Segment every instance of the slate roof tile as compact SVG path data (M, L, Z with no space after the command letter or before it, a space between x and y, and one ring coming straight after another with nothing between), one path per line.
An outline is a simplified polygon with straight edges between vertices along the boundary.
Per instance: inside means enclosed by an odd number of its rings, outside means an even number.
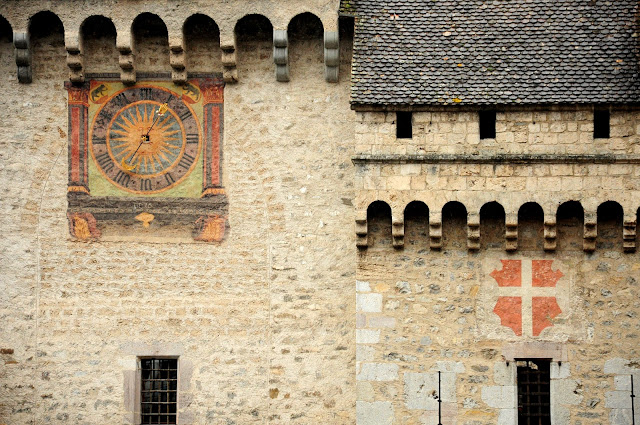
M627 103L640 103L640 87L638 43L639 9L637 0L342 0L341 12L356 15L356 25L352 74L352 103L363 105L382 105L450 104L459 101L464 104Z

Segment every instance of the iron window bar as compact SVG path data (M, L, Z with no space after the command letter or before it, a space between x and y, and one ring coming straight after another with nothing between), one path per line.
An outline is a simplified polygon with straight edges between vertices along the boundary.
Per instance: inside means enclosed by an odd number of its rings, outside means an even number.
M177 359L161 359L153 358L151 359L141 359L141 423L145 425L154 425L177 424Z
M516 359L517 371L518 403L518 425L551 425L550 408L550 359Z

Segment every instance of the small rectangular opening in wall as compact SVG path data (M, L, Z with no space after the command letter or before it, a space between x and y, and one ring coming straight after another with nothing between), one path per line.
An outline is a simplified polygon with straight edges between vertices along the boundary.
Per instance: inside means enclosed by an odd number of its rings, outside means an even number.
M398 111L400 112L396 112L396 138L403 138L412 139L412 112L402 112Z
M496 138L496 110L480 110L479 113L479 119L480 139L492 139Z
M551 425L550 404L550 359L516 359L517 373L518 409L518 425Z
M610 138L610 110L602 108L595 108L594 111L594 116L593 120L594 128L594 138Z
M141 385L140 394L141 424L155 425L160 424L177 424L177 400L178 360L169 358L140 358Z

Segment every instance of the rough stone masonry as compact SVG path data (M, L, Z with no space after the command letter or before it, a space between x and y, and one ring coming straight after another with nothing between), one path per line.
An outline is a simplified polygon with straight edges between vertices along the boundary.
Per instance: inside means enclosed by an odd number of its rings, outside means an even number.
M640 122L635 26L638 5L633 2L523 2L517 12L498 2L414 2L358 0L252 1L65 1L8 0L0 3L0 193L0 425L141 423L140 359L178 358L177 424L265 424L436 425L440 413L443 425L519 424L518 369L527 358L550 363L548 417L553 425L631 424L631 375L640 389L639 300L637 234ZM85 131L70 121L68 89L111 78L131 88L153 83L182 88L192 78L213 78L224 82L220 183L227 200L225 236L208 242L194 238L195 223L178 197L157 196L132 202L97 195L111 221L80 214L69 217L68 185L75 140ZM535 73L513 53L523 46L547 70L564 69L563 75ZM480 110L495 110L495 138L480 137ZM594 137L594 110L608 110L609 138ZM398 111L411 113L411 138L397 138ZM517 95L526 86L554 96L552 102ZM590 100L575 96L562 88L599 87ZM507 41L491 26L517 25ZM463 93L465 80L490 90ZM570 37L594 40L590 50ZM574 71L579 65L589 67L589 77ZM73 223L88 225L85 239ZM139 213L153 214L154 219L135 220ZM121 213L133 203L137 213Z

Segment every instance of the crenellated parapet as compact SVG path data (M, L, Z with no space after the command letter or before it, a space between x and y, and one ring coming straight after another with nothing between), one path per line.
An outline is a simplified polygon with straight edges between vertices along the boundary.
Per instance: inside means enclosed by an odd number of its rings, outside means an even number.
M334 83L338 81L340 56L338 22L339 1L317 0L301 4L283 5L275 10L269 2L239 1L222 8L205 9L194 4L177 9L155 2L142 2L123 9L113 0L94 5L89 9L82 7L82 2L76 1L78 7L73 8L73 0L63 4L50 4L47 12L60 19L64 28L64 36L70 82L78 84L83 83L87 65L83 38L84 24L89 18L102 17L112 22L116 29L116 42L114 47L118 53L118 64L122 82L130 85L136 82L136 73L141 62L135 40L134 21L144 14L157 16L166 26L169 57L164 72L170 72L174 83L181 84L186 81L189 73L189 47L184 33L191 17L198 15L204 15L211 19L219 29L221 70L208 70L222 73L227 84L239 81L237 66L237 23L247 16L260 16L268 21L273 31L273 55L272 60L277 81L287 82L290 78L289 44L291 40L290 23L304 15L312 17L320 29L317 40L323 47L325 81ZM34 15L42 12L41 3L34 0L27 0L18 8L5 4L0 4L0 16L7 18L13 28L23 28L14 32L14 42L19 81L28 84L32 78L29 22Z
M418 202L425 206L420 219L427 224L428 234L423 244L433 250L446 248L446 222L451 220L451 205L458 204L464 213L455 223L466 236L466 247L470 252L481 249L488 221L500 224L503 249L507 251L528 250L534 245L547 252L555 252L569 231L572 238L580 234L582 251L592 252L598 249L603 238L615 237L624 252L635 252L637 236L636 228L640 194L640 183L636 170L640 165L640 157L633 155L572 155L462 155L426 154L417 156L405 155L358 155L352 158L356 168L356 232L359 249L367 247L372 208L381 203L388 206L390 242L396 248L402 248L408 237L406 226L410 219L406 215L407 205ZM574 166L581 172L579 187L575 186L576 180L569 174ZM568 230L567 213L569 209L578 226ZM532 237L532 225L539 242L522 245L523 241ZM501 212L497 215L486 207L490 204L497 205ZM605 223L605 234L599 234L599 228Z

